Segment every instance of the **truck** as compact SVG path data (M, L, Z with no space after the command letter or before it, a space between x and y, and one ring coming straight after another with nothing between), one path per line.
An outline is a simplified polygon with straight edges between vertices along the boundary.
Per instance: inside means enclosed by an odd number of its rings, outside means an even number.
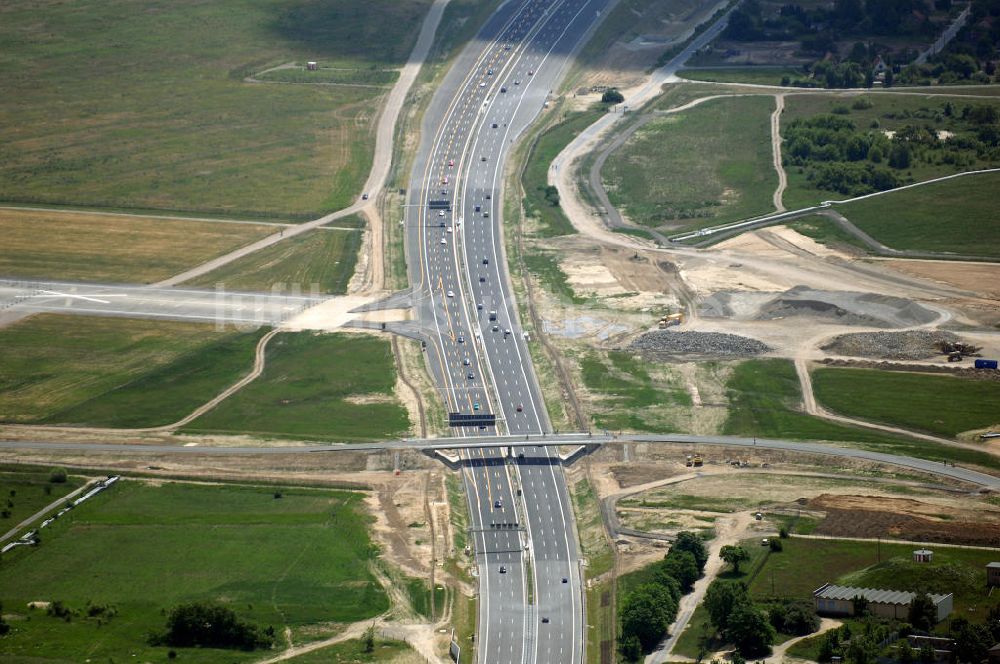
M998 370L998 360L976 359L974 365L976 369L989 369Z
M658 322L658 326L660 329L664 329L668 327L680 325L684 320L684 313L673 313L660 318Z

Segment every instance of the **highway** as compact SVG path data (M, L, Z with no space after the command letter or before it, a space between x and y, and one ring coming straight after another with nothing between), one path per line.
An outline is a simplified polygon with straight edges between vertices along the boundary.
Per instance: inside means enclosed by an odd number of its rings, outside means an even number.
M455 62L429 104L408 189L406 224L408 266L418 320L428 336L427 362L448 412L469 415L494 414L497 423L457 428L461 436L489 435L499 430L514 436L540 434L550 429L511 291L502 244L502 179L509 148L539 114L573 54L605 8L608 0L513 0L502 5ZM584 634L582 587L571 505L562 470L546 447L522 448L523 457L505 460L501 450L490 448L466 451L463 477L470 508L480 600L477 634L478 661L494 663L549 662L582 663Z

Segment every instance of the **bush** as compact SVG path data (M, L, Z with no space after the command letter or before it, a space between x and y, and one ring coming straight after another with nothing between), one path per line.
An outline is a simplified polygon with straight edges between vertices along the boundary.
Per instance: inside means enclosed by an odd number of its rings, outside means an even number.
M64 468L58 467L52 469L50 473L49 480L52 483L66 483L68 477L67 472Z
M616 104L624 102L624 97L621 92L613 88L604 92L600 101L605 104Z
M770 551L775 552L781 552L783 549L783 544L779 538L769 538L769 547Z
M203 647L237 649L248 651L260 648L269 648L273 643L273 628L265 631L254 625L240 620L232 610L226 607L206 602L196 602L175 607L168 616L166 633L160 637L153 637L151 641L153 645L163 644L176 647Z

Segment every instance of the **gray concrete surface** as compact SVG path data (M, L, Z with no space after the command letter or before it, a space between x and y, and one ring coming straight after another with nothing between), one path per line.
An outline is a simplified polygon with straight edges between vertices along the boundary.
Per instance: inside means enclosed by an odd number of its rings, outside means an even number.
M250 328L262 325L273 326L328 298L318 295L289 295L192 289L160 288L131 285L93 284L74 282L0 280L0 313L21 316L37 313L53 313L147 318L199 322L213 322L223 325L238 325Z

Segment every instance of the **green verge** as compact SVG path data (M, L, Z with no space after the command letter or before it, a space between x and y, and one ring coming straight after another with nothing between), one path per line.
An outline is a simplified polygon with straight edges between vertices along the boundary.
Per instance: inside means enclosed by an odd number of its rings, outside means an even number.
M273 626L279 636L287 626L297 638L320 638L334 631L330 623L352 622L374 617L389 608L389 600L372 575L369 564L377 551L370 540L362 493L282 487L265 487L166 483L159 487L125 480L61 518L44 530L40 547L20 547L6 555L0 575L5 611L18 613L2 646L7 657L43 657L50 661L107 661L130 652L140 661L165 661L168 648L148 646L147 635L165 629L164 611L187 601L214 601L231 607L241 618L262 626ZM199 648L189 653L200 662L239 662L259 659L260 654ZM77 612L69 621L45 615L44 609L27 609L29 601L58 601ZM87 604L115 606L118 616L102 620L87 616Z
M351 639L298 656L285 660L294 664L364 664L378 662L397 662L408 655L414 654L413 650L405 641L386 640L378 637L377 629L373 652L366 652L364 640L360 639Z
M604 114L605 110L601 108L567 114L566 117L541 133L531 147L521 181L525 193L523 202L526 216L536 219L539 226L534 234L540 237L553 237L575 233L576 232L555 198L555 204L547 195L547 178L548 170L554 158L580 133Z
M417 26L430 4L429 0L337 0L327 3L286 0L221 0L209 3L186 0L146 7L140 12L126 0L86 1L71 5L20 0L6 4L0 38L5 47L0 55L0 117L18 120L0 123L0 143L7 147L0 163L0 200L166 210L186 210L258 216L312 217L347 204L357 196L370 165L374 141L372 126L384 89L353 86L291 85L246 82L244 77L280 63L318 59L332 66L354 69L396 67L404 63L416 38Z
M846 231L834 221L822 215L813 214L795 219L785 224L794 230L823 244L833 247L840 245L862 250L870 253L871 248L852 234Z
M183 429L187 433L214 433L251 434L331 441L352 441L383 440L404 434L411 428L407 412L394 396L396 370L388 340L378 337L349 334L319 334L302 332L279 334L268 344L265 370L258 379Z
M176 421L219 393L253 366L253 348L264 330L244 333L217 330L213 325L201 323L39 314L0 329L0 346L7 351L0 356L0 421L19 423L68 423L113 426L149 426Z
M853 223L889 247L901 250L944 252L1000 258L1000 224L996 223L996 193L1000 188L1000 173L986 173L962 177L886 194L834 207Z
M621 147L608 158L602 173L610 200L634 222L647 227L667 226L679 230L700 227L744 218L771 211L771 195L778 182L773 169L760 167L771 162L769 114L773 111L774 101L769 95L710 100L693 109L653 120L640 129Z
M72 492L84 484L83 477L69 475L64 483L52 483L49 479L49 472L36 472L18 470L9 472L0 470L0 498L3 502L2 507L3 516L0 520L0 533L5 532L23 520L35 514L51 503Z
M688 392L671 381L672 377L669 373L664 376L663 372L666 367L647 365L634 355L620 351L609 351L605 357L596 352L589 353L580 359L581 378L587 389L600 396L595 402L594 422L596 426L607 429L664 432L677 431L676 413L669 406L688 408L692 405L691 396ZM649 370L655 371L656 375L652 375Z
M965 448L953 447L878 432L864 428L841 425L808 415L798 410L801 403L801 393L798 379L792 362L784 359L746 360L736 366L727 384L731 410L721 432L730 435L767 437L802 440L841 441L869 450L939 461L949 460L993 470L1000 470L1000 463L994 455Z
M221 285L228 291L285 292L297 288L304 294L317 293L344 294L354 272L362 239L362 230L328 230L320 228L253 253L185 283L186 286L209 287Z
M1000 382L941 375L844 368L822 368L813 371L813 382L816 398L823 404L838 413L867 420L954 437L964 431L987 427L1000 422ZM941 408L941 395L947 395L947 408Z
M758 598L811 599L813 591L825 583L834 582L841 585L914 591L924 589L929 592L954 593L954 612L976 623L985 619L989 606L1000 604L1000 597L990 598L986 592L985 565L996 558L996 551L939 547L933 547L934 559L932 563L912 563L913 545L871 541L865 542L838 540L811 540L792 537L782 540L783 552L771 552L750 587L751 594Z
M793 79L802 75L801 70L785 67L747 67L727 68L722 67L709 69L683 69L677 74L686 80L725 83L740 83L766 85L781 85L782 79L786 77Z

